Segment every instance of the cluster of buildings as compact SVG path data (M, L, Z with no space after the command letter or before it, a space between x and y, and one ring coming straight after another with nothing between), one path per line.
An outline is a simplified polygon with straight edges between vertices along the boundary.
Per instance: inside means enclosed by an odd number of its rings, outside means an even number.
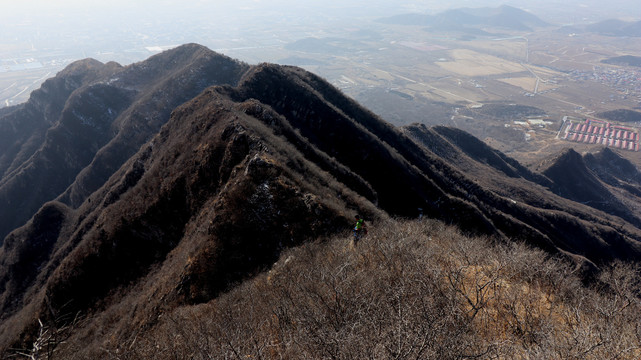
M633 90L637 93L641 91L641 71L630 69L612 69L595 67L594 76L597 81L615 88L620 91Z
M564 132L562 139L573 142L592 144L598 144L619 149L633 151L639 151L639 134L637 129L609 123L604 121L589 119L582 121L568 121L567 116L564 120Z
M641 101L641 70L625 68L616 68L600 67L596 66L592 71L585 71L575 70L570 72L569 76L575 80L579 80L583 81L590 80L600 83L618 91L625 99L629 96L636 97Z

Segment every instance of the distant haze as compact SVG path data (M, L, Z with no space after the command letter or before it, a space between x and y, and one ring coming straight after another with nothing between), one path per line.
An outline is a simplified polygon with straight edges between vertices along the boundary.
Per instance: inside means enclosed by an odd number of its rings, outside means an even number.
M0 42L0 55L5 57L13 51L25 46L24 42L33 42L34 47L47 47L70 48L83 45L86 39L96 43L113 43L115 38L124 42L160 36L165 41L179 43L200 41L208 36L243 35L244 30L288 30L295 33L297 25L331 24L335 22L347 22L411 12L435 13L449 8L493 6L506 4L528 10L545 20L557 24L600 21L609 18L623 18L629 20L641 19L641 10L636 0L614 0L605 2L598 0L564 1L558 0L531 1L521 0L486 0L480 1L462 0L446 2L431 0L423 1L355 0L349 1L327 0L296 1L290 0L250 0L184 1L171 0L157 1L130 1L116 0L103 2L27 0L23 1L2 1L0 7L0 28L2 35ZM117 51L119 47L112 44L103 50ZM111 34L114 39L108 39L107 34Z
M432 0L423 1L355 0L349 1L327 0L296 1L290 0L251 0L185 1L170 0L158 1L134 1L115 0L103 2L26 0L22 1L2 1L0 7L0 59L25 57L30 51L53 50L68 52L75 58L87 57L124 62L146 58L148 54L121 56L121 52L131 52L142 47L176 45L189 42L199 42L214 49L228 47L230 41L235 41L238 46L252 46L252 34L273 31L273 41L289 41L314 35L325 27L411 12L434 13L450 8L493 6L507 4L528 10L547 21L559 24L599 21L614 17L630 20L641 17L638 3L634 0L614 0L606 2L595 0L572 1L550 0L536 2L521 0L486 0L480 1L462 0L447 2ZM282 40L283 32L289 36Z
M532 1L520 0L458 0L447 2L432 0L421 1L399 0L312 0L306 1L284 0L249 0L185 1L181 0L139 1L112 0L100 2L72 0L4 0L0 4L0 108L25 101L31 91L73 61L85 58L93 58L103 62L114 61L124 65L143 60L161 51L184 43L199 43L215 51L250 63L277 62L285 55L277 50L302 39L315 38L342 37L349 31L378 31L377 18L410 13L436 14L450 8L495 6L506 4L529 11L543 20L553 24L586 24L613 18L637 21L641 16L637 0L613 0L605 2L598 0L565 1L557 0Z

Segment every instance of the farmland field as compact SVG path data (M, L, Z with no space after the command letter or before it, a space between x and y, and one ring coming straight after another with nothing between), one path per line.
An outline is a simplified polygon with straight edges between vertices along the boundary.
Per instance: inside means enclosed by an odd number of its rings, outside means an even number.
M446 70L461 76L466 76L470 77L477 76L481 76L496 75L524 71L523 66L515 62L504 60L493 55L483 54L467 49L458 49L448 52L453 59L453 61L438 62L437 65Z

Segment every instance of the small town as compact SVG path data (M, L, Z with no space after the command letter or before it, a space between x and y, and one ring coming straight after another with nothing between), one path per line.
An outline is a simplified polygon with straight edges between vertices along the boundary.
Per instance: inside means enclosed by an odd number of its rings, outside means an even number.
M576 70L572 71L568 74L570 78L576 81L586 81L591 80L609 87L617 91L623 99L629 98L634 99L641 104L641 71L631 68L616 68L601 66L595 66L592 71L584 71Z
M570 119L567 115L563 120L563 135L561 139L573 142L592 144L598 144L619 149L638 152L639 150L639 133L637 128L619 125L604 121L592 119L578 120Z

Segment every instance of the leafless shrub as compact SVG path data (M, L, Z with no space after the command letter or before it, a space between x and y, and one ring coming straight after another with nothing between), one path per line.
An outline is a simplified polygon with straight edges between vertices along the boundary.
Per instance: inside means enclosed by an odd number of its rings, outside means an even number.
M181 308L163 316L157 326L138 340L134 348L111 355L118 359L150 358L231 359L468 359L521 358L608 359L638 358L640 339L638 289L638 268L620 264L604 271L598 288L583 286L570 266L558 259L522 244L493 245L488 239L465 237L453 228L436 221L402 222L390 221L370 228L370 233L357 247L349 246L349 235L324 242L314 242L287 251L269 272L265 273L207 304Z
M78 314L72 316L68 314L53 317L50 321L38 319L39 329L36 337L32 344L30 349L16 350L13 353L13 357L30 359L31 360L54 359L58 347L66 341L80 324L81 318Z

